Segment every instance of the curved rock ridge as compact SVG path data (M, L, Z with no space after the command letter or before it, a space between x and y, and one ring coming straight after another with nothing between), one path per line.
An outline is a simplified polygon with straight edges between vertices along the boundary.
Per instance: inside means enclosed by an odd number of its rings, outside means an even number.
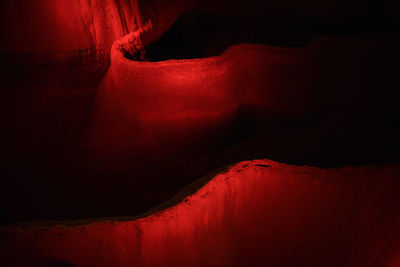
M342 39L323 37L316 39L305 47L279 48L266 45L244 43L231 46L218 56L202 58L148 62L133 60L126 55L136 39L140 38L140 33L133 33L115 42L111 50L111 65L97 91L84 143L95 150L97 155L103 155L107 158L122 157L133 152L158 149L163 145L178 150L179 144L195 143L204 132L216 132L220 125L235 120L243 107L253 113L276 118L296 120L329 112L346 101L358 101L359 97L358 93L353 94L344 88L355 89L366 84L364 77L368 77L373 70L368 64L363 64L360 58L370 58L377 51L376 44L349 39ZM366 49L365 55L360 53Z
M358 266L398 266L400 259L400 198L398 194L400 169L398 165L347 167L336 169L326 169L292 166L267 160L253 160L239 163L221 172L214 177L191 187L177 197L180 201L167 204L165 208L136 219L107 219L81 225L67 226L62 223L50 226L37 225L24 230L16 225L1 229L1 249L4 266L13 266L25 263L40 265L62 263L74 266Z
M321 93L314 84L314 78L317 74L313 69L319 60L318 55L326 42L321 38L305 48L275 48L270 46L254 44L239 44L230 47L219 56L195 59L171 60L152 62L137 61L126 57L126 53L134 53L132 46L139 37L141 33L133 33L115 42L111 50L111 65L96 94L85 144L92 144L109 156L112 150L121 157L126 152L158 148L162 144L182 144L193 141L192 136L201 136L201 132L214 131L222 124L235 118L238 109L245 106L271 114L289 117L300 117L319 108L309 102ZM286 73L297 73L290 79L285 79ZM103 153L96 151L97 155Z

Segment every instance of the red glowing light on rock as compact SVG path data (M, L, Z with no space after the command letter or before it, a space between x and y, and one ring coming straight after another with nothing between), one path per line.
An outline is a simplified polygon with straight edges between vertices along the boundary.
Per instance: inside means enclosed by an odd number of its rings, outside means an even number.
M326 170L307 167L296 167L264 160L239 163L217 175L193 193L189 193L193 188L179 196L182 201L139 219L104 220L77 226L55 225L51 227L32 228L27 230L3 229L2 238L4 256L13 262L51 259L83 266L269 266L292 266L300 263L309 266L368 266L372 263L382 266L396 266L400 256L398 249L400 242L400 199L397 193L399 168L393 166L349 168ZM391 207L390 217L382 207ZM19 258L20 253L35 258ZM375 183L378 176L380 183Z

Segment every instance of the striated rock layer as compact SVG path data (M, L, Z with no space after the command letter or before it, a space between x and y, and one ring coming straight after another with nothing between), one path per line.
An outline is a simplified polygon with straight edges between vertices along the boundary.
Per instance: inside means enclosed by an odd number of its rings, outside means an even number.
M129 33L142 28L150 19L158 26L157 31L170 26L177 16L191 6L191 1L174 1L168 3L164 0L149 1L135 0L109 0L105 1L95 0L52 1L47 0L31 1L19 1L7 1L3 4L1 12L2 17L1 30L2 36L7 36L7 42L1 42L1 51L20 53L53 52L61 52L86 49L94 47L110 46L114 41Z
M8 67L14 72L22 72L24 79L28 76L35 79L46 80L52 79L65 82L91 78L104 74L104 70L109 64L109 51L113 42L129 33L142 29L146 24L151 23L152 29L147 33L144 41L148 43L157 39L167 30L178 16L192 6L192 1L185 1L179 0L171 2L164 0L145 1L141 0L88 0L54 1L48 0L30 1L19 0L15 1L4 1L0 7L0 38L7 40L0 43L0 53L6 58Z
M39 265L65 263L80 266L361 266L398 266L400 259L400 197L398 193L400 168L393 165L325 169L292 166L265 160L255 160L240 163L221 172L211 179L205 178L185 189L176 198L145 215L135 218L104 219L92 222L59 223L13 226L1 229L1 249L4 266L13 266L26 263Z

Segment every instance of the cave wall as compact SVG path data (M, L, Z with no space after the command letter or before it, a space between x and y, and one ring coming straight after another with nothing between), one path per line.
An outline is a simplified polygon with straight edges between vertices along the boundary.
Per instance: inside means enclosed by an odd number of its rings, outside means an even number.
M4 116L4 143L7 169L2 188L3 203L8 203L1 213L12 222L28 219L64 218L138 213L167 198L183 185L220 165L265 156L291 163L333 166L384 161L397 153L399 145L395 126L398 121L397 88L398 41L390 37L378 40L358 38L318 38L299 47L275 47L260 45L236 45L221 55L211 58L158 62L141 62L128 60L114 49L114 63L110 65L109 50L113 42L126 38L125 34L151 20L151 29L144 31L142 40L147 44L162 35L180 13L193 8L198 8L219 14L227 2L158 1L71 1L67 4L63 2L2 1L2 37L8 42L2 42L6 65L3 103ZM236 0L227 8L232 16L256 14L292 14L274 7L286 5L299 13L308 14L315 1L308 1L300 8L291 1L275 2L249 2L241 8ZM127 174L104 172L107 161L133 169L134 180ZM315 5L315 14L336 13L335 5L330 1ZM179 178L167 183L163 171L168 170L168 177L175 176L174 168L179 168ZM110 192L110 180L113 188L134 187L135 194L117 189ZM86 185L90 184L90 199L85 201ZM56 211L47 204L50 196L57 207ZM86 183L73 184L84 176ZM71 191L79 198L67 199ZM143 192L143 188L151 190L152 194ZM150 172L158 165L156 174ZM157 187L150 187L153 180Z
M155 28L148 38L149 42L159 38L162 32L169 28L176 17L188 10L197 9L233 17L253 18L274 17L278 14L285 15L312 15L319 16L347 14L355 14L364 12L373 5L373 1L354 0L349 2L336 0L324 1L317 1L313 0L303 1L288 0L284 1L251 1L244 4L240 1L188 1L176 0L172 1L162 0L145 1L141 0L123 0L91 1L87 0L61 1L56 2L47 0L34 1L19 0L15 1L3 1L1 8L1 37L7 41L1 43L0 51L4 51L20 53L41 52L56 52L87 49L96 46L111 46L112 42L142 27L151 19Z
M83 50L95 47L101 48L104 46L109 48L114 41L131 32L138 30L152 18L154 23L158 23L160 28L169 26L179 13L183 12L190 2L184 5L179 1L170 1L167 8L166 1L109 0L103 1L76 0L72 1L51 1L47 0L33 1L17 0L19 1L3 1L1 12L1 35L7 40L1 44L1 50L16 53L65 52L73 50Z
M240 163L221 171L215 176L197 182L184 190L168 203L139 218L104 219L89 223L82 221L64 223L50 222L51 226L41 223L20 225L1 229L1 254L3 266L17 266L24 263L41 265L62 263L74 266L292 266L398 266L400 258L400 199L398 194L399 182L399 167L392 165L350 167L335 169L325 169L292 166L265 160L254 160Z
M383 159L395 149L397 130L386 126L396 123L397 101L390 90L397 86L395 69L389 63L397 62L397 43L388 38L381 42L363 40L322 38L303 48L277 48L242 45L232 47L220 56L204 59L150 63L127 60L117 48L110 52L112 44L134 31L149 27L140 38L146 44L157 40L181 13L194 8L226 16L258 19L268 14L320 16L364 13L373 2L311 1L248 2L244 7L241 1L96 1L20 1L2 1L0 36L5 40L0 47L7 64L5 90L3 107L5 111L7 168L6 178L2 181L1 200L8 205L0 213L12 222L34 219L72 218L131 215L165 199L206 170L231 162L266 154L298 162L324 162L328 164ZM399 261L399 231L398 166L388 166L330 169L295 167L268 161L244 162L217 176L195 194L142 218L100 219L93 223L71 222L80 226L68 226L68 222L30 225L17 225L1 228L1 257L5 265L31 264L44 265L68 264L90 266L138 266L271 265L292 266L298 264L324 266L397 266ZM230 136L237 128L229 129L215 139L203 139L201 131L211 132L233 118L260 130L257 142L228 143L229 149L214 145ZM124 160L122 171L107 173L105 165L86 155L81 146L115 165ZM188 145L203 149L213 142L215 151L194 156L185 154ZM159 148L163 146L175 153L183 142L182 162ZM154 149L144 156L152 159L150 163L143 161L145 149Z

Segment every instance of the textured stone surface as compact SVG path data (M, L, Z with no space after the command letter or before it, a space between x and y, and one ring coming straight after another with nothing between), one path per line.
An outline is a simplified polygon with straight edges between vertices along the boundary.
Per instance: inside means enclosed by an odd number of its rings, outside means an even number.
M400 168L392 165L326 169L292 166L265 160L254 160L240 163L221 172L210 180L206 178L183 191L174 199L150 213L138 218L102 219L90 223L78 222L69 227L60 222L49 226L18 226L1 229L1 249L4 266L12 266L17 263L64 262L80 266L282 266L397 266L400 259L400 197L398 193Z
M170 2L169 7L163 14L156 13L166 5L163 0L153 1L125 0L110 0L102 1L96 0L92 1L86 0L58 1L41 0L37 1L20 1L7 1L3 2L1 30L2 36L8 36L7 42L2 42L1 51L10 51L18 53L63 52L74 50L82 50L97 47L106 46L110 47L114 41L131 32L138 30L150 19L160 28L169 26L184 9L183 1L176 1Z

